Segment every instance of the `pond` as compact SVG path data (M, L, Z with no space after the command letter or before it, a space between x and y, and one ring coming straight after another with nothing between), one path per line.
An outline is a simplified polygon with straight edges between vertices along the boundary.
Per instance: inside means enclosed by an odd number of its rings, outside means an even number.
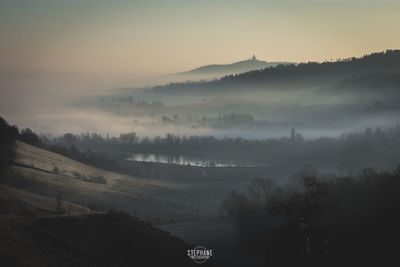
M225 161L210 159L206 159L194 158L181 155L169 155L146 153L133 153L127 160L131 161L142 162L148 162L168 164L184 165L188 166L207 167L255 167L247 164L242 164Z

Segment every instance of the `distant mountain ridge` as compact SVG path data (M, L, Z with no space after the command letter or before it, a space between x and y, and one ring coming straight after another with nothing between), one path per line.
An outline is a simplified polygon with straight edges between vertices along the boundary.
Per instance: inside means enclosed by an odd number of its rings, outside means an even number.
M224 75L241 73L259 69L263 69L269 67L273 67L282 64L288 64L288 62L269 62L257 59L254 54L253 57L247 60L239 61L234 63L228 64L215 64L207 65L196 68L189 71L178 73L180 75L192 74L193 75Z
M197 93L221 93L229 91L241 90L246 89L266 90L274 88L295 88L315 86L327 86L342 82L350 78L374 74L382 74L386 73L391 74L400 75L400 50L387 50L383 52L374 53L358 58L354 58L343 59L333 62L312 62L296 64L281 64L273 67L255 70L233 75L227 75L217 80L209 81L174 83L158 86L156 86L152 89L157 92L164 92Z

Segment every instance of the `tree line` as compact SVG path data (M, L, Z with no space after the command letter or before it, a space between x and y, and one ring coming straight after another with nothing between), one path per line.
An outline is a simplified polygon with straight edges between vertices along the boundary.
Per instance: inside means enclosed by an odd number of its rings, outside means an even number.
M365 169L357 175L340 177L332 176L326 177L319 175L311 170L303 170L294 182L285 186L279 185L271 180L256 179L252 181L246 192L234 192L223 202L222 209L223 214L231 218L239 234L241 243L245 248L257 251L265 256L266 266L381 266L399 264L398 254L400 233L400 171L400 165L392 172L378 172L373 169Z
M52 145L58 145L66 147L74 146L82 151L90 150L94 153L105 151L116 154L145 153L186 156L191 157L226 160L234 162L239 161L243 162L264 164L271 161L280 162L304 162L332 162L347 170L356 168L351 166L355 162L359 161L364 163L359 166L373 166L375 161L379 161L387 156L391 159L395 158L400 148L400 126L385 130L378 127L374 129L368 127L362 132L347 133L337 138L322 137L311 140L304 139L294 128L285 137L256 140L241 138L218 138L214 136L181 136L169 134L163 137L157 136L153 138L145 137L138 137L135 132L122 133L118 136L110 137L95 133L75 135L70 133L60 136L51 138L42 137L43 142Z

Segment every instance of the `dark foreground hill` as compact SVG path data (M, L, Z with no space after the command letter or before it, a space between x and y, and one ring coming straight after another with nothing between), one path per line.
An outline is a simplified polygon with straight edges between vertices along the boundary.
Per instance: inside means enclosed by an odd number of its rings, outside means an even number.
M112 211L107 213L102 213L82 215L34 216L0 216L0 266L186 266L192 263L186 255L186 251L189 247L186 243L164 231L127 214Z

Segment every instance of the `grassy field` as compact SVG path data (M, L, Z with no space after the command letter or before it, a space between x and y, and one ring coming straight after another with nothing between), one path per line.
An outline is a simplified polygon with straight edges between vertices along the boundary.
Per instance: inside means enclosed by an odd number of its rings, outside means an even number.
M56 209L58 198L67 213L72 213L85 210L105 211L109 209L115 209L150 220L159 221L183 220L190 216L191 207L188 193L171 186L152 180L124 175L106 171L89 166L59 155L21 142L16 142L16 159L4 177L2 177L0 190L3 192L2 197L10 200L26 202L35 207L46 210Z
M86 165L58 154L17 141L16 146L16 158L7 175L0 182L4 191L9 191L8 196L15 195L15 199L27 202L31 205L44 209L57 208L56 200L59 199L68 213L76 213L80 208L98 211L106 211L110 208L138 216L153 223L166 223L190 220L217 218L219 214L220 203L235 189L240 190L246 187L252 178L257 177L268 171L264 168L205 168L182 166L146 164L146 168L165 173L166 177L148 178L124 175L103 170ZM143 168L127 161L131 168ZM18 189L19 194L10 193ZM24 195L31 195L36 197L28 198Z

